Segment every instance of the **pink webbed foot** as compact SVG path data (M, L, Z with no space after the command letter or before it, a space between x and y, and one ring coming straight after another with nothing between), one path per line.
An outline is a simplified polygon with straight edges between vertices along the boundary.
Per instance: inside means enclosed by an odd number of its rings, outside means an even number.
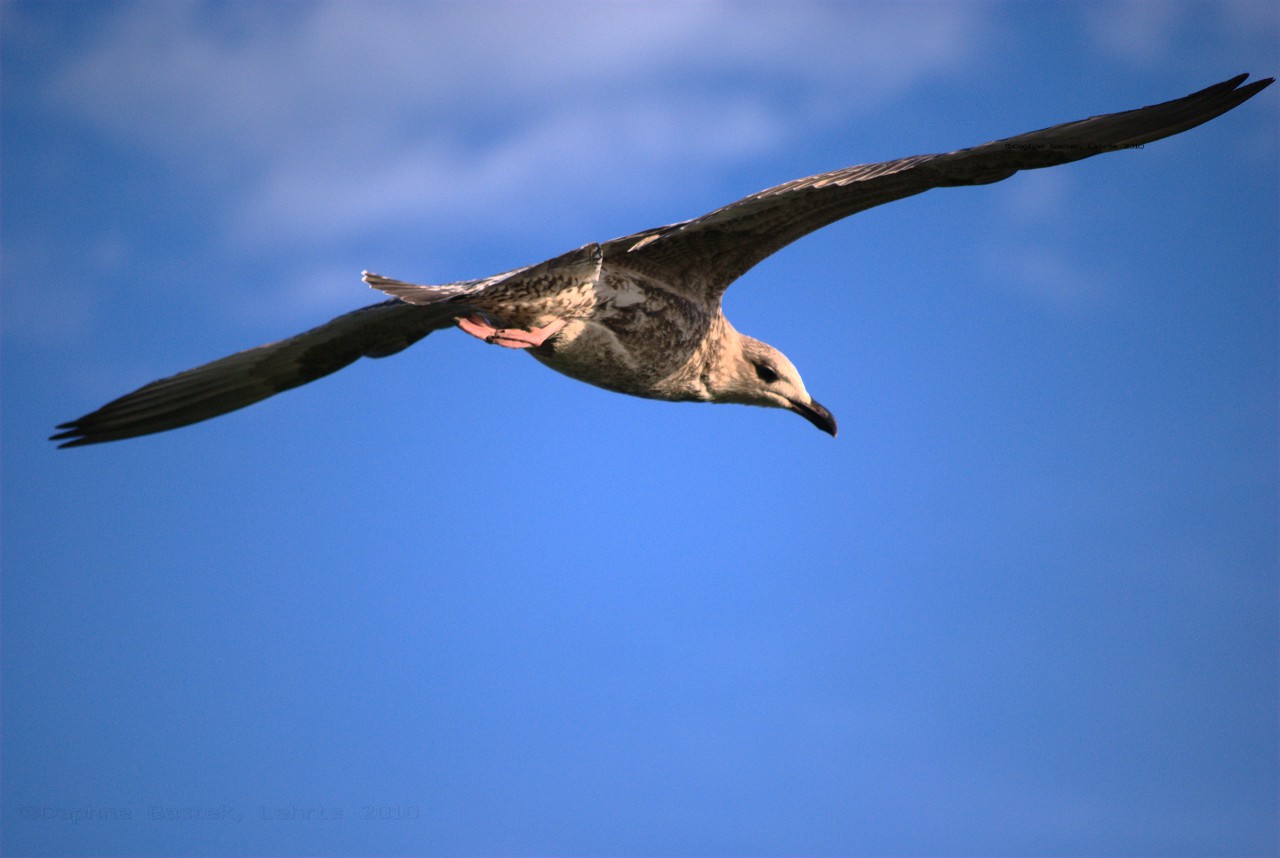
M541 346L548 338L565 326L566 320L558 319L546 325L525 330L517 328L497 328L481 316L474 314L457 319L457 326L466 333L489 343L510 348L524 349Z

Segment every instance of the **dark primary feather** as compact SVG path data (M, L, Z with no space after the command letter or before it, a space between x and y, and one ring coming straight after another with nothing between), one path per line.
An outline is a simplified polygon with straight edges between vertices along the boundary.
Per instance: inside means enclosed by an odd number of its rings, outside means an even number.
M396 353L434 330L452 325L459 308L452 305L418 306L394 299L346 313L325 324L284 340L255 347L156 381L111 402L89 414L56 427L65 430L51 437L65 447L105 442L158 432L198 422L238 409L337 371L362 357L381 357Z
M1188 130L1234 108L1273 82L1271 77L1240 86L1249 75L1243 74L1187 96L1160 104L1066 123L950 153L914 156L881 163L858 165L785 183L757 193L692 220L619 238L604 244L607 261L632 267L715 297L751 267L802 236L852 214L934 188L985 184L1005 179L1020 170L1053 166L1161 139Z

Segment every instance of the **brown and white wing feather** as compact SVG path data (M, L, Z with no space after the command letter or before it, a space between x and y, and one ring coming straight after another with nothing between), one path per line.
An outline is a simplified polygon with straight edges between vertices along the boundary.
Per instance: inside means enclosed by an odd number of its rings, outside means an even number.
M151 383L77 419L58 426L63 431L51 437L65 447L86 445L153 433L199 422L246 406L337 371L362 357L382 357L398 352L433 331L452 325L460 309L451 303L421 306L390 300L341 315L327 323L287 339L255 347Z
M914 156L886 162L854 166L789 182L760 192L692 220L650 230L608 242L604 246L607 260L630 266L714 298L751 267L802 236L852 214L934 188L986 184L1007 178L1019 170L1049 167L1164 138L1195 127L1239 105L1273 82L1268 78L1241 86L1247 75L1241 75L1182 98L1134 110L1092 117L949 153Z

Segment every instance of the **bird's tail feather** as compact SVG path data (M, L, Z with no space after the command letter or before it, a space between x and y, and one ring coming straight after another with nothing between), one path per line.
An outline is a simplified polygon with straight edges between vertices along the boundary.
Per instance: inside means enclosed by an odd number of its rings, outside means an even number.
M448 302L463 303L470 296L476 296L492 287L505 290L518 285L528 290L530 280L544 279L552 285L546 288L556 289L564 282L596 281L599 277L603 258L600 244L591 243L535 265L521 267L485 278L437 285L420 285L385 277L368 271L362 272L362 280L372 288L411 304L430 305Z
M385 277L365 270L362 274L362 280L372 288L409 303L423 305L447 302L477 291L486 284L487 280L467 281L437 285L420 285Z

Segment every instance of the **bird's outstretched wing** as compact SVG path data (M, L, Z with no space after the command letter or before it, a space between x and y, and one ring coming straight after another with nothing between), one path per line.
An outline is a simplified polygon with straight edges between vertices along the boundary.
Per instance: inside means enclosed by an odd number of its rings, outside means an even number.
M718 297L728 285L759 262L804 235L858 212L934 188L985 184L1005 179L1019 170L1048 167L1150 142L1188 130L1236 107L1273 82L1270 77L1242 86L1247 73L1170 102L1063 124L958 151L855 166L796 180L760 192L692 220L641 232L605 243L604 248L607 261L628 265L707 296Z
M63 431L50 437L66 447L105 442L163 431L198 422L241 408L337 371L362 357L381 357L396 353L435 330L451 326L460 310L456 304L412 305L395 299L352 311L291 338L245 350L146 385L82 417L59 426Z

